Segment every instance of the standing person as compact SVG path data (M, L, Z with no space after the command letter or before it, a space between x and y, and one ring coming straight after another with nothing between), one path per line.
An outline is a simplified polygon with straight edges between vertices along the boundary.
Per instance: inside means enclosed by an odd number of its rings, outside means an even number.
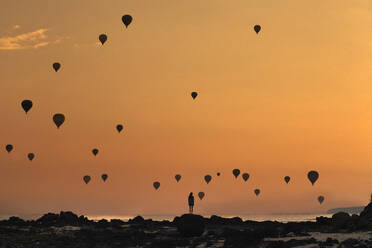
M193 213L194 199L193 193L191 191L188 198L189 212L192 214Z

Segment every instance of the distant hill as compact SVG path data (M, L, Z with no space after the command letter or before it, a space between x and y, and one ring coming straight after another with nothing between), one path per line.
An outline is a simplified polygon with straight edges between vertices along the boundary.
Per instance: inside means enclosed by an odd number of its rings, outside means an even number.
M364 210L365 206L360 206L356 207L351 207L341 208L337 208L331 209L327 211L327 214L333 214L339 212L345 212L351 214L359 214Z

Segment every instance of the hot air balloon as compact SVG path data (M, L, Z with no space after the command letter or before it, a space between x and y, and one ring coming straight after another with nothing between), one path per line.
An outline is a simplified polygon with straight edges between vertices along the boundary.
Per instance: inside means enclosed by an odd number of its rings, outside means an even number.
M250 175L247 173L243 173L242 176L243 180L246 181L249 179Z
M98 153L99 151L97 148L93 148L95 149L92 149L92 152L95 157Z
M103 46L104 44L107 40L107 35L106 34L103 34L99 35L99 41L100 41Z
M53 68L56 72L60 69L61 65L60 63L56 62L54 63L53 64Z
M21 105L26 114L27 114L30 109L32 108L33 104L31 100L23 100L21 103Z
M9 154L13 149L13 145L9 144L8 143L5 147L6 150Z
M200 199L201 200L204 198L205 194L204 192L200 192L199 191L198 196Z
M127 28L131 23L133 19L132 16L128 15L123 15L122 17L122 21L126 27Z
M108 176L107 174L102 174L101 177L104 182L107 180Z
M204 179L207 184L211 181L212 177L213 176L207 175L204 177Z
M319 177L319 173L316 171L309 171L307 177L308 175L308 178L312 184L313 185L314 185L316 181L317 181Z
M289 183L290 179L290 177L289 176L285 176L284 179L287 184Z
M154 181L153 186L155 189L156 191L160 186L160 182L155 182Z
M65 116L63 114L59 113L58 113L53 116L53 120L54 122L57 127L57 128L61 128L59 127L64 123L65 119Z
M254 27L254 31L258 34L260 32L261 28L261 26L259 25L255 25Z
M175 177L176 181L179 182L181 178L181 175L180 174L176 174Z
M240 170L238 169L234 169L232 172L236 179L240 174Z
M325 198L323 197L325 196L320 196L318 197L318 201L321 205L322 204Z
M217 176L220 176L221 175L220 172L217 172Z
M257 197L260 193L260 189L255 189L254 192L256 195Z
M83 178L83 181L87 184L90 182L91 178L89 175L85 175Z
M123 129L123 125L119 124L116 126L117 131L120 133Z
M192 92L191 95L194 100L198 95L198 93L196 92Z
M33 160L35 156L34 153L29 153L27 156L30 161L32 161Z

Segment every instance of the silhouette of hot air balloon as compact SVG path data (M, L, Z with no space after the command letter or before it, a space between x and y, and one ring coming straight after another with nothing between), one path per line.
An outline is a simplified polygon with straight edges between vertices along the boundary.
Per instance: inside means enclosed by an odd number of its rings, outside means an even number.
M175 177L176 181L179 182L181 178L181 175L180 174L176 174Z
M122 21L126 27L127 28L131 23L133 19L132 16L128 15L123 15L122 17Z
M13 145L9 144L8 143L5 147L6 150L9 154L13 149Z
M248 173L243 173L242 176L243 180L246 181L248 180L250 176L249 175Z
M97 148L93 148L95 149L92 149L92 152L95 157L98 153L99 151Z
M256 195L257 197L260 193L260 189L255 189L254 192Z
M317 181L319 177L319 173L316 171L309 171L307 177L308 175L308 178L312 184L313 185L314 185L316 181Z
M107 174L102 174L101 177L104 182L107 180L108 176Z
M157 182L157 181L153 183L153 187L155 188L156 191L160 186L160 182Z
M23 100L21 103L21 105L26 114L27 114L30 109L32 108L33 104L31 100Z
M220 176L221 175L220 172L217 172L217 176Z
M28 155L27 156L30 161L32 161L33 160L35 156L34 153L28 153Z
M240 174L240 170L238 169L233 169L233 171L232 172L236 179Z
M321 205L322 204L325 198L323 197L325 196L320 196L318 197L318 201Z
M199 191L198 196L200 199L201 200L204 198L205 194L204 192L200 192Z
M290 179L290 177L289 176L285 176L284 179L287 184L289 183Z
M53 120L54 122L57 127L57 128L61 128L59 127L64 123L65 119L65 116L63 114L59 113L58 113L53 116Z
M259 25L255 25L254 27L254 31L258 34L260 32L261 28L261 26Z
M198 95L198 93L196 92L192 92L191 95L194 100Z
M123 129L123 125L119 124L116 126L117 131L120 133Z
M107 40L107 35L106 34L103 34L99 35L99 41L100 41L103 46L104 44Z
M86 183L84 184L88 184L90 182L91 178L89 175L85 175L83 178L83 181Z
M207 184L211 181L212 177L213 176L207 175L204 177L204 179Z
M61 65L60 63L56 62L54 63L53 64L53 68L56 72L60 69Z

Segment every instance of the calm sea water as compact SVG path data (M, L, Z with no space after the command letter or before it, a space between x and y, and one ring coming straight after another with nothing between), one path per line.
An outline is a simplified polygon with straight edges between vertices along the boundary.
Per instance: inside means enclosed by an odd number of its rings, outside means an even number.
M263 221L277 221L281 222L302 221L315 221L316 217L320 216L331 217L331 214L253 214L251 215L240 215L239 217L244 220ZM93 220L108 219L106 220L115 219L128 220L136 216L114 215L87 215L88 218ZM19 214L17 215L0 215L0 220L8 219L11 216L17 216L23 219L28 220L37 219L42 215L38 214L26 215ZM172 221L175 216L165 215L141 215L146 219L151 219L160 221L161 220L167 220ZM230 218L236 216L227 216L222 215L222 217ZM209 217L208 215L204 217Z

